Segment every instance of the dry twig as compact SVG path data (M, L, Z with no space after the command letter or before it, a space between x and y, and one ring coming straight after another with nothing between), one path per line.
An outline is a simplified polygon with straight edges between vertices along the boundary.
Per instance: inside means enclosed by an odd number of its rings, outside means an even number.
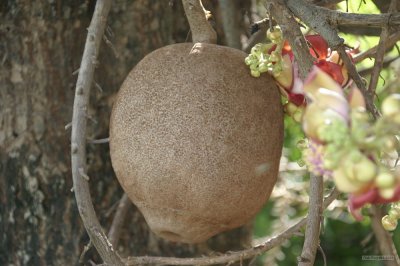
M297 62L301 62L301 64L298 64L301 78L304 79L308 74L310 72L313 65L313 58L309 52L308 46L306 41L303 35L300 30L299 26L297 22L287 7L278 0L266 0L266 8L273 16L277 23L281 28L284 38L287 39L292 49Z
M126 193L124 193L120 200L109 231L108 236L111 243L114 247L117 247L120 238L120 234L127 214L129 210L132 205Z
M182 2L185 12L187 18L189 23L192 35L192 43L210 43L215 44L217 39L216 33L210 24L207 19L208 12L202 4L201 0L182 0Z
M252 248L236 252L231 252L218 256L212 257L190 258L153 257L148 256L142 257L131 257L126 260L126 265L154 264L157 265L208 265L228 263L247 259L261 254L271 249L276 246L281 245L286 240L298 233L301 228L305 226L308 218L306 216L294 225L281 233L269 239L262 244ZM339 193L335 188L325 199L323 203L323 209L327 208L337 197Z
M90 90L93 82L93 76L97 61L98 52L106 24L106 19L111 6L111 0L98 0L96 4L94 13L89 28L77 81L74 102L73 111L71 141L71 162L73 182L73 187L80 215L91 240L104 262L111 265L123 265L122 261L118 254L115 252L103 231L95 213L90 194L88 182L85 179L87 169L86 160L86 141L87 111L88 107Z
M389 25L385 25L382 29L377 49L375 56L375 60L373 70L371 74L370 83L368 89L368 91L373 101L375 94L376 89L378 82L378 81L383 64L384 57L386 48L386 42L389 35ZM397 4L397 0L391 0L390 6L388 12L390 13L396 9Z
M354 56L353 59L354 63L358 63L362 61L367 58L371 57L375 57L377 55L375 55L378 49L379 45L376 46L371 48ZM385 50L388 49L389 49L395 45L398 40L400 40L400 31L398 31L387 37L387 38L385 42Z
M309 210L308 214L306 230L305 235L305 240L303 245L303 249L300 257L298 265L304 266L309 265L314 265L315 258L317 250L319 246L320 227L322 215L323 195L323 179L321 176L311 175L310 180L310 189Z
M385 263L386 266L396 266L400 265L400 260L390 234L383 228L381 220L383 215L382 209L378 206L375 205L371 207L372 213L371 221L373 230L379 246L382 255L387 256L394 260L386 260Z

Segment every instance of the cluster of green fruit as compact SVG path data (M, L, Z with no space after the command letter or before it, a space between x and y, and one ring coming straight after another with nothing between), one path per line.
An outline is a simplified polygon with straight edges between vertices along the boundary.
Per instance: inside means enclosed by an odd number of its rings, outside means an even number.
M387 216L386 214L382 219L382 224L385 229L389 231L392 231L396 229L398 222L398 221L400 218L400 202L394 202L396 203L392 203L390 209Z
M250 54L245 58L245 62L250 68L252 77L259 77L261 73L269 72L271 74L275 77L280 75L282 71L282 58L281 51L284 45L284 41L282 37L282 33L279 27L274 27L271 31L270 28L267 32L267 39L271 41L270 43L259 43L252 47ZM275 45L276 47L273 52L271 50Z

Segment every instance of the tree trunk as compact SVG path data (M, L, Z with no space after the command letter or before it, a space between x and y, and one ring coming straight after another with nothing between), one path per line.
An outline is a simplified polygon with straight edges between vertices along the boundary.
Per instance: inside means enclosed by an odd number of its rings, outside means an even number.
M73 72L79 68L84 43L95 1L68 0L46 1L10 0L0 2L0 202L0 265L77 265L84 246L89 240L83 227L77 210L73 193L70 163L70 130L65 128L71 120L73 95L76 78ZM116 0L113 5L108 24L107 39L112 43L112 47L103 42L100 52L99 66L95 75L96 85L92 91L89 115L88 140L108 137L108 121L113 98L123 80L132 67L146 54L166 44L185 41L188 33L188 27L180 1L148 1L142 0L128 1ZM222 251L239 249L249 244L249 227L243 228L217 237L202 245L173 244L159 239L149 231L140 213L132 207L126 221L119 251L123 256L136 255L193 256L212 250ZM123 193L111 169L108 144L88 144L88 160L91 191L97 213L106 232L112 220L114 207ZM101 261L93 250L85 256L85 260Z

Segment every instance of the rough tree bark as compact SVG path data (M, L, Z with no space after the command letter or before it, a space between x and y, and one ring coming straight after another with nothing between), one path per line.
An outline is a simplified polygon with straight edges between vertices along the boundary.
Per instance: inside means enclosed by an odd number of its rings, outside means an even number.
M94 1L43 1L11 0L0 2L0 265L76 265L88 238L80 220L71 189L72 185L69 156L70 131L64 129L71 119L74 88L76 76L71 74L79 68L87 29L93 11ZM128 1L113 1L106 38L100 50L99 66L95 74L96 84L92 91L89 113L88 140L108 137L108 119L114 95L129 70L146 54L159 47L172 43L185 41L188 31L188 27L180 1L146 1L142 0ZM122 256L133 255L194 256L212 250L218 251L237 250L249 245L249 228L247 227L214 238L206 244L196 246L173 244L160 240L149 231L140 213L133 207L128 216L123 230L119 251ZM107 144L92 145L88 144L88 160L91 191L97 213L103 226L107 230L112 220L114 207L123 193L112 173ZM84 258L100 262L93 249ZM110 41L114 47L107 46Z

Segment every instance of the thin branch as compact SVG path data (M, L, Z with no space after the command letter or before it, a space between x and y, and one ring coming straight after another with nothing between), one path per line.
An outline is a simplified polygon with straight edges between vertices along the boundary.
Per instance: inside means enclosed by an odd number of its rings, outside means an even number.
M328 23L330 27L335 26L354 26L352 27L361 26L365 27L378 28L388 26L400 26L400 13L370 14L360 14L343 12L322 7L317 6L302 0L301 1L293 0L287 0L286 2L290 10L293 11L296 16L302 17L302 13L307 13L313 15L308 19L316 21L316 27L318 23L323 23L317 27L320 28L327 27L326 23Z
M89 27L82 60L79 71L76 87L73 110L71 141L71 164L74 190L79 212L87 232L91 240L104 262L111 265L123 265L122 260L112 246L104 233L98 220L93 206L88 183L85 179L87 169L86 160L86 138L87 116L90 90L93 83L93 78L94 72L97 62L98 53L102 38L105 29L107 16L111 6L111 0L97 0L92 20Z
M289 43L292 49L297 62L302 62L298 64L301 79L304 79L308 74L310 72L313 65L313 58L309 52L309 49L306 41L303 35L300 30L299 26L297 22L291 13L287 8L285 4L278 0L266 0L266 7L270 12L281 28L284 37Z
M305 240L303 245L303 249L300 257L298 265L301 266L310 266L314 265L315 258L317 250L319 246L320 226L321 225L323 198L323 178L312 174L310 178L310 189L309 210L307 219L307 223L305 235Z
M327 260L326 255L322 247L320 246L322 245L318 245L318 249L320 252L323 258L324 266L327 266Z
M378 49L379 45L376 46L371 48L365 51L354 56L353 59L354 63L358 63L362 61L367 58L371 57L375 57L377 55L375 55ZM390 35L385 42L385 50L392 48L400 38L400 31L399 31Z
M312 3L319 6L332 6L344 1L346 0L313 0Z
M154 265L209 265L226 263L230 263L254 257L263 253L271 249L276 246L281 245L286 240L292 237L293 235L298 233L301 228L305 226L307 220L307 216L295 224L281 233L269 239L262 244L248 249L236 252L231 252L218 256L212 257L190 258L153 257L146 256L144 257L131 257L126 260L126 265L156 264ZM335 189L324 199L323 209L327 208L337 197L340 193Z
M81 254L79 259L79 263L82 264L84 263L84 258L86 254L91 248L93 245L90 239L88 244L84 246L84 249Z
M371 97L366 88L366 85L364 81L360 75L357 71L354 64L349 56L345 50L344 46L338 46L337 50L351 77L363 95L364 99L365 98L367 110L372 114L374 118L378 117L379 116L379 112L373 102L373 97Z
M114 247L117 247L120 238L121 230L127 214L129 210L132 205L126 193L124 193L120 200L109 231L108 236L111 243Z
M375 56L375 58L373 70L371 74L370 83L368 89L369 94L371 95L372 99L374 99L375 93L383 63L386 47L386 42L389 35L389 25L385 25L382 29L378 46ZM390 6L388 11L389 13L395 10L397 4L397 0L391 0Z
M89 143L92 144L102 144L109 143L109 138L104 138L100 139L97 139L89 140Z
M383 215L382 209L375 205L371 207L372 214L371 221L373 230L378 243L381 254L385 256L391 256L392 260L386 260L385 263L386 266L396 266L400 265L400 260L390 234L383 228L381 220Z
M386 57L384 58L382 68L386 68L390 66L390 64L400 58L397 56L392 56L390 57ZM360 68L358 71L361 76L365 76L371 74L373 70L373 67L369 67L365 68Z
M328 9L327 13L329 22L332 26L336 26L343 25L354 27L361 26L365 27L378 28L387 26L391 26L400 27L400 13L396 12L397 13L370 14L363 14L347 13L338 11L330 10ZM316 8L324 9L320 7Z
M192 34L192 41L195 43L211 43L215 44L217 39L216 33L208 21L209 12L204 8L200 0L182 0L182 1L186 16L188 20Z
M313 65L313 59L310 54L308 46L304 38L296 21L291 13L286 7L285 5L280 4L280 1L267 1L266 8L270 10L282 30L285 39L287 39L291 46L300 70L300 74L303 79L308 75ZM319 244L320 224L322 211L323 193L323 181L322 177L312 175L310 179L310 196L309 213L307 221L307 225L303 250L299 261L299 265L313 265L317 249Z

